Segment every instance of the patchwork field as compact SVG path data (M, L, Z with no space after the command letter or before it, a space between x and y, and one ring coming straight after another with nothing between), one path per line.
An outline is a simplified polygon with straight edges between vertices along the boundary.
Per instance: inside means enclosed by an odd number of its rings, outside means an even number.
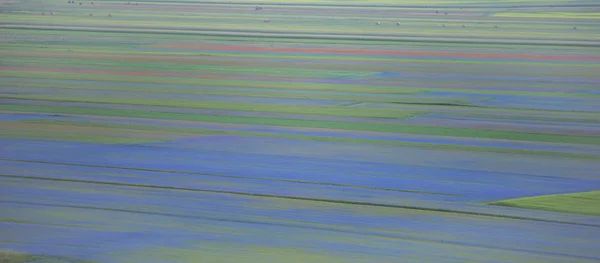
M600 262L600 173L600 2L588 0L465 1L365 0L126 1L10 0L0 2L0 261L8 257L13 262L87 262L91 263L234 262Z

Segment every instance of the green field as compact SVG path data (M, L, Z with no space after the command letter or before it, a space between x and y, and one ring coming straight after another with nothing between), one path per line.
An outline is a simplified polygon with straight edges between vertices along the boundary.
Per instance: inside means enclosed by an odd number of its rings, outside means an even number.
M600 201L600 191L592 191L594 192L574 193L570 194L548 195L531 197L527 197L500 201L492 203L494 205L514 207L541 210L590 215L600 216L600 208L598 205Z

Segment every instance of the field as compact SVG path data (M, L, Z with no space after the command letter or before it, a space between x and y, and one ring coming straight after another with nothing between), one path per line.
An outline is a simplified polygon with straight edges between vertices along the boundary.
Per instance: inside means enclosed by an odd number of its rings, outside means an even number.
M600 191L591 191L593 192L588 192L569 194L564 194L541 196L519 198L511 200L505 200L495 203L498 205L518 207L523 207L551 211L585 214L600 216L600 209L598 206L598 202L600 202Z
M355 0L133 1L3 0L0 9L0 256L19 262L153 263L366 262L600 262L600 176L600 2L588 0L528 0L522 1L450 0Z

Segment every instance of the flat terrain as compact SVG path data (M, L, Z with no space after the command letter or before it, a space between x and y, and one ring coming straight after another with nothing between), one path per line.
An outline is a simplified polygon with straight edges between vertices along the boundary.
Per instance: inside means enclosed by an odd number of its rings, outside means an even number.
M414 0L338 1L113 1L24 0L0 1L0 249L33 255L16 254L20 262L154 263L165 262L324 262L600 262L600 219L598 193L600 182L600 4L595 1L530 0L526 1L418 1Z

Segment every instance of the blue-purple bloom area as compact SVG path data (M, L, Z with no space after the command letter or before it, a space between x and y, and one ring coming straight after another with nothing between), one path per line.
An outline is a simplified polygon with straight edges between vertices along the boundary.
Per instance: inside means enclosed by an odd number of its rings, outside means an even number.
M0 262L21 263L301 263L362 262L366 263L515 262L531 263L600 262L600 122L600 16L590 11L600 7L595 1L447 1L380 0L368 1L197 1L85 2L29 0L0 2Z

